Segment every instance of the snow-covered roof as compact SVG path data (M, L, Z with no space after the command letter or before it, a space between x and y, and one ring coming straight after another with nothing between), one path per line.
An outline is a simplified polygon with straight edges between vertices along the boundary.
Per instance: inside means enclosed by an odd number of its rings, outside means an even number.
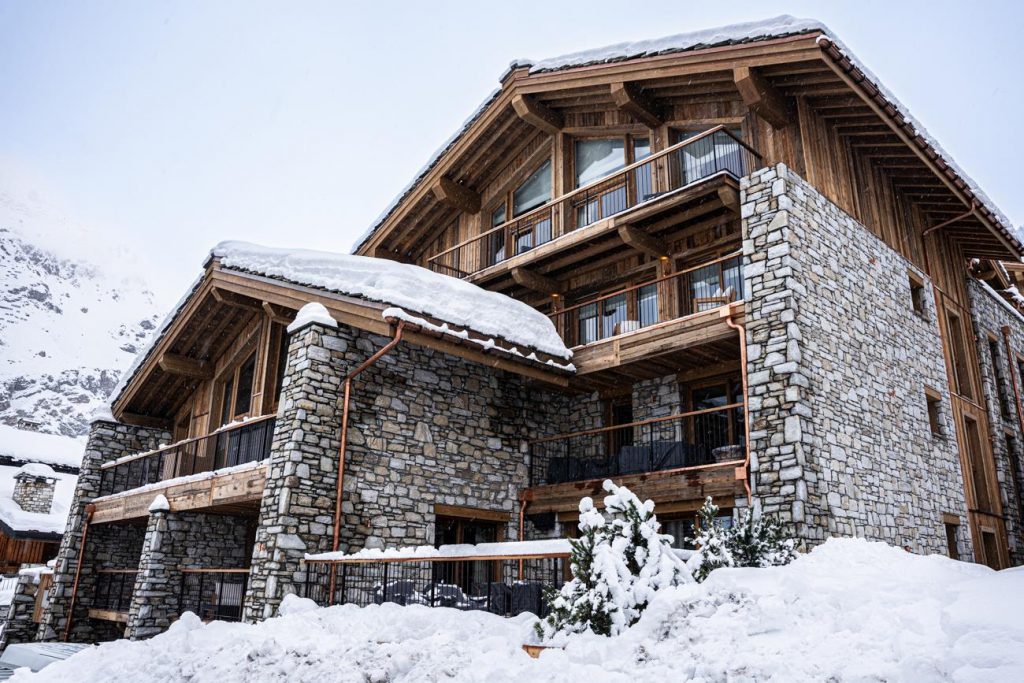
M76 468L80 466L84 452L85 444L83 439L23 430L7 425L0 425L0 456L5 456L15 461L41 463Z
M486 290L468 282L413 265L378 258L318 251L271 248L244 242L233 241L220 243L210 254L220 261L221 267L265 276L382 303L405 312L409 317L428 316L458 327L496 338L566 360L572 357L550 319L529 305L499 293ZM393 317L406 317L393 310Z
M525 59L513 61L509 69L529 68L529 73L534 74L715 47L740 44L818 32L864 75L869 82L897 111L899 116L909 123L914 130L964 182L982 205L1002 226L1006 237L1017 242L1013 224L980 188L912 115L906 107L853 54L826 25L816 20L781 15L772 18L677 34L660 38L609 45L536 61ZM422 169L355 243L353 252L362 247L404 199L439 161L453 144L465 134L471 126L497 97L498 91L487 98L478 110L434 154Z
M18 535L49 534L63 534L78 475L51 472L50 476L56 479L53 502L49 513L26 512L12 499L16 475L23 469L15 466L1 465L0 470L0 524Z

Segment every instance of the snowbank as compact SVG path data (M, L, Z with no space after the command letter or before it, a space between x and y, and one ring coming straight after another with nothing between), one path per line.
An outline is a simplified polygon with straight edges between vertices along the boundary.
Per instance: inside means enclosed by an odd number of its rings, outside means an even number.
M79 467L84 453L85 443L84 439L22 430L6 425L0 425L0 456L6 456L17 460L64 466Z
M1007 681L1024 679L1024 568L999 572L937 556L921 557L879 543L834 539L785 568L716 570L706 582L661 591L636 626L617 638L573 636L565 650L547 650L535 661L521 651L533 620L529 615L507 620L486 613L392 605L314 609L305 601L293 601L285 616L257 625L214 623L202 627L192 614L161 636L140 642L117 641L91 649L33 675L20 671L12 680L19 682L191 681L195 683L232 683L244 681L485 681L490 682L555 681L592 683L695 680L820 681Z
M308 250L292 250L266 247L244 242L230 241L220 243L211 251L223 267L261 275L395 306L410 313L428 315L450 323L565 359L572 357L549 318L526 304L499 293L489 291L459 279L439 274L418 266L398 263L385 259Z

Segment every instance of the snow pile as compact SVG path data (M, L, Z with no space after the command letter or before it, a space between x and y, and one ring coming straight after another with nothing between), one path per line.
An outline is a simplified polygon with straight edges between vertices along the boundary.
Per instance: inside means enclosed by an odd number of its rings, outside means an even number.
M78 477L74 474L58 473L47 467L50 472L44 476L56 479L53 502L49 513L26 512L12 498L15 482L15 477L24 468L12 466L0 466L0 525L5 525L16 532L37 532L49 534L63 534Z
M696 680L819 681L1024 681L1024 568L999 572L937 556L920 557L882 544L850 539L834 539L787 566L763 569L720 569L703 582L660 591L637 625L616 638L574 635L564 650L547 650L535 661L519 649L535 621L527 615L508 620L487 613L391 604L358 608L349 605L316 610L306 601L289 600L282 608L286 615L255 626L217 622L201 626L193 614L181 620L167 633L142 642L115 641L88 650L33 675L22 671L12 678L19 683L74 680L79 683L191 681L195 683L232 683L246 681L476 681L492 683L538 681L605 683Z
M338 323L330 314L323 304L316 302L309 302L302 307L298 312L294 321L288 325L287 330L289 334L310 324L314 323L318 323L331 328L336 328Z
M148 512L152 513L155 512L166 512L170 510L170 505L168 500L164 494L158 494L151 503L148 508Z
M421 314L565 359L572 357L549 318L526 304L458 279L436 273L421 267L377 258L317 251L270 248L243 242L229 241L217 245L211 253L226 268L252 273L387 304L414 314Z
M24 474L35 477L44 478L56 478L56 473L50 466L39 463L27 463L19 468L15 476L20 474Z
M6 425L0 425L0 456L5 456L18 461L27 461L79 468L84 453L85 443L84 439L22 430Z

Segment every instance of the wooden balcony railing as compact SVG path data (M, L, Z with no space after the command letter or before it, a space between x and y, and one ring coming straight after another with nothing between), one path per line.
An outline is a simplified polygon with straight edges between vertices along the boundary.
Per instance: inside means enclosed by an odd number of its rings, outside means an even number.
M567 346L580 346L642 329L658 323L685 317L727 305L743 298L742 256L737 252L658 278L624 288L608 294L561 309L549 315Z
M159 449L122 458L102 465L99 495L103 496L126 491L162 481L266 459L269 455L274 432L275 415L268 415L224 427L206 436L190 439Z
M240 621L250 572L249 568L183 568L181 590L179 596L179 613L189 611L195 613L204 621L218 620L223 621Z
M587 184L435 255L428 259L429 267L434 271L458 277L467 277L568 233L722 173L738 178L761 165L761 155L723 126L717 126L629 165L617 172Z
M530 441L530 486L548 485L719 464L741 462L745 459L743 404L739 402L725 405L624 424L556 435Z

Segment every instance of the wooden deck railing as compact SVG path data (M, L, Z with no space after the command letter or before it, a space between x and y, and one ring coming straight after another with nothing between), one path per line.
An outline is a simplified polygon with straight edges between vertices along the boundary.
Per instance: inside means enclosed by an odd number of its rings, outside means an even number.
M743 298L743 280L740 251L735 251L725 256L690 267L675 273L620 289L614 292L561 309L549 315L567 346L575 347L645 328L658 323L676 319L724 306Z
M275 415L268 415L224 427L206 436L189 439L163 448L126 457L101 465L100 496L122 492L170 479L262 460L268 457L274 432Z
M530 459L529 468L530 486L550 485L661 471L703 467L710 465L741 462L745 459L743 404L738 402L730 404L617 425L560 434L533 440L529 443Z
M458 277L467 277L571 232L722 173L739 178L760 165L762 156L721 124L627 166L622 170L573 190L549 202L430 257L427 262L433 271Z

